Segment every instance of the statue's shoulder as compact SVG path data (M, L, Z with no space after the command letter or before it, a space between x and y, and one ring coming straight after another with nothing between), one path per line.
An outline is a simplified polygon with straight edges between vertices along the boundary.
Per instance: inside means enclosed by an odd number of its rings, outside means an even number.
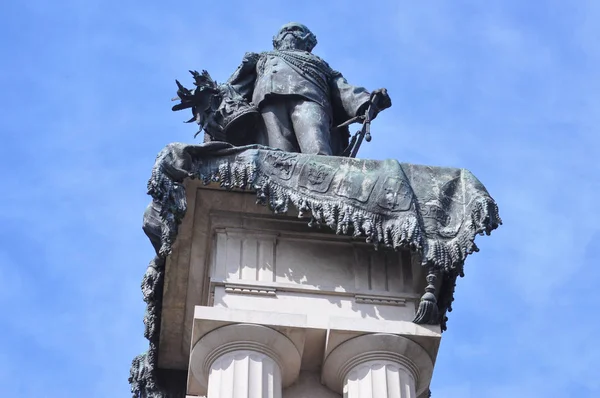
M314 54L310 54L314 57L320 62L328 73L330 77L331 78L335 78L342 75L341 74L341 73L330 66L329 63L320 57Z
M321 61L322 64L325 70L327 71L330 78L334 79L343 75L337 70L332 68L327 61L315 55L316 58Z

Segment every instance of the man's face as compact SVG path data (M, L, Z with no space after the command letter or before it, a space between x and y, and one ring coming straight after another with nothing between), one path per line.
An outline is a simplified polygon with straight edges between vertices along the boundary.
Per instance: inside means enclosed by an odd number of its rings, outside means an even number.
M274 41L275 48L279 50L294 50L309 51L313 48L309 47L308 39L311 33L306 27L298 24L288 24L281 28Z

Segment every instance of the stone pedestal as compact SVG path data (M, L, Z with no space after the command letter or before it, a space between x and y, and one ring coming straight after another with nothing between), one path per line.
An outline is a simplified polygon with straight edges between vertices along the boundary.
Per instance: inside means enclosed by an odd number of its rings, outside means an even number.
M215 398L270 397L294 398L301 397L328 398L336 397L421 398L428 389L441 336L440 326L412 324L425 281L419 258L409 252L377 250L362 240L308 227L306 219L298 219L296 214L274 215L266 208L256 205L254 193L227 192L200 186L189 180L186 184L188 211L180 227L178 238L167 261L158 359L161 368L188 370L187 396Z

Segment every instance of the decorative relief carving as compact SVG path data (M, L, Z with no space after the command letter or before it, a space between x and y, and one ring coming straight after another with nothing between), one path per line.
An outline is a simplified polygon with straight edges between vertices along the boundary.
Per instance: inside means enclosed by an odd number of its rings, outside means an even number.
M245 294L254 295L269 296L276 297L276 289L268 287L261 287L244 285L230 284L225 284L225 292L233 294Z
M376 296L364 295L355 295L355 303L368 304L388 305L397 306L406 306L406 298L397 298Z
M413 196L412 191L407 182L399 178L391 177L387 177L384 182L382 189L382 194L377 203L381 208L391 211L407 211L411 207Z
M297 162L297 155L292 153L282 152L277 152L273 151L268 154L265 158L265 166L267 167L270 174L275 176L284 180L289 180L293 174L294 169Z
M299 186L309 190L321 193L324 193L328 191L335 174L335 169L331 166L313 161L308 161L302 168L299 179Z

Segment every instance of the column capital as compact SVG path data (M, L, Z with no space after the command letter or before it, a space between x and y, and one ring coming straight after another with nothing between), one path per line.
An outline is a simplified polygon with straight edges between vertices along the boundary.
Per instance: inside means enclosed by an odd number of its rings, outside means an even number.
M428 389L432 376L434 364L426 350L417 343L405 337L397 335L382 333L375 333L362 335L348 340L338 346L325 358L322 375L323 383L335 392L342 393L345 381L350 371L361 364L374 361L391 362L404 368L415 380L417 396L421 394Z
M291 340L283 334L271 328L265 326L252 324L231 324L213 330L202 337L192 348L190 359L190 369L193 376L205 392L208 386L208 379L211 367L218 358L235 351L251 351L260 353L268 356L278 365L281 371L283 388L291 385L297 378L300 371L301 354Z

